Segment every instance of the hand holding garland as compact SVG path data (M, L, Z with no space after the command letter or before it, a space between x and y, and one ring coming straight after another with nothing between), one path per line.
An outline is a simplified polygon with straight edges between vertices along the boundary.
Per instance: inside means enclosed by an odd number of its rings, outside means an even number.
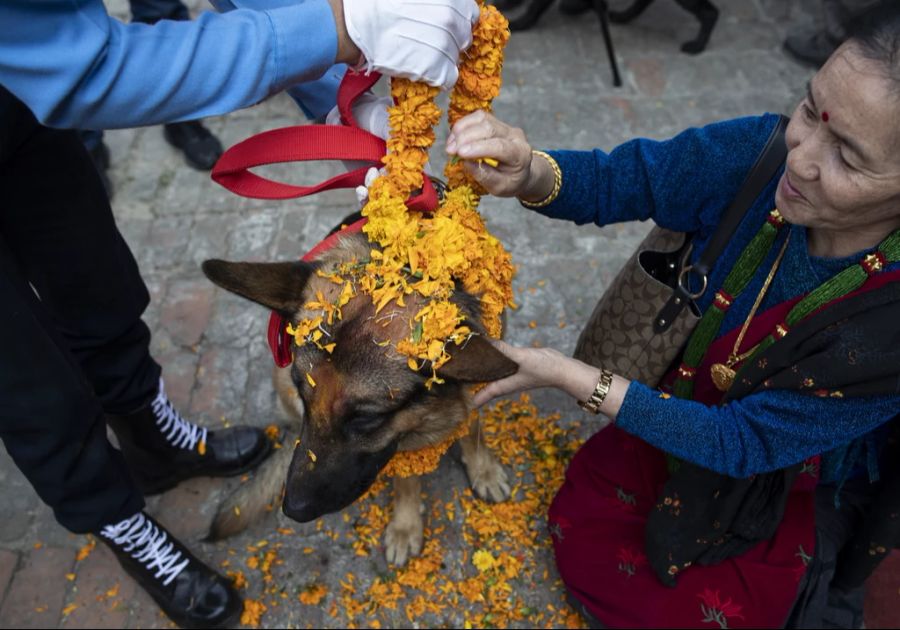
M462 159L468 172L491 194L501 197L516 197L527 203L540 203L546 200L553 194L558 178L549 160L540 154L535 154L522 130L509 126L487 112L477 111L462 118L453 126L446 145L448 154ZM494 168L479 159L492 158L499 163Z

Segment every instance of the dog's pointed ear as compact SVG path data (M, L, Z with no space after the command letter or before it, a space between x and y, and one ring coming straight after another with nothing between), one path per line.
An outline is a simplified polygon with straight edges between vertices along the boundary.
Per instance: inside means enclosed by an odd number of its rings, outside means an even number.
M450 353L452 358L438 370L439 376L463 382L490 382L515 374L518 369L518 365L499 350L484 337L480 335L473 335L463 345L451 349Z
M292 315L303 306L302 293L316 267L302 261L266 263L231 262L215 259L202 262L202 271L213 283L229 291L284 314Z

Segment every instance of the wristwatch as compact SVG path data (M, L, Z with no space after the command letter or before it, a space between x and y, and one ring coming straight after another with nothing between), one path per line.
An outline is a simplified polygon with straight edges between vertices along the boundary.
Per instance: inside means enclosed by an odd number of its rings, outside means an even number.
M601 373L597 384L591 396L585 401L579 401L578 404L587 411L596 414L600 414L600 408L608 394L613 380L613 375L611 371L605 369L601 369Z

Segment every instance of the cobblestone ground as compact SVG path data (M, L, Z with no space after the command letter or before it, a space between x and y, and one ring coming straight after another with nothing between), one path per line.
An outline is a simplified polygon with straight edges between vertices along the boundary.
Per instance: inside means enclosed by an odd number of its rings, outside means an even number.
M159 127L108 132L113 159L114 208L120 227L135 253L154 299L145 316L153 331L153 354L163 366L170 398L191 418L213 428L228 422L263 426L279 421L270 380L271 362L264 342L265 312L215 288L200 274L199 263L210 257L259 261L296 258L352 209L353 197L345 191L287 203L239 199L188 167L164 141ZM596 17L566 18L551 8L534 30L512 36L496 111L503 120L524 128L535 147L610 148L634 136L665 138L688 126L767 111L790 112L812 71L787 59L779 47L788 27L812 19L815 1L719 0L722 15L707 52L695 58L679 53L679 43L693 36L696 23L673 2L657 1L633 26L612 28L625 86L613 89ZM350 572L362 588L389 571L380 548L363 558L353 554L354 525L361 507L325 518L322 525L297 526L275 510L264 522L237 538L218 544L201 543L219 499L238 481L194 480L149 502L149 510L213 565L242 569L249 582L245 594L268 604L261 626L341 627L348 618L329 615ZM4 452L0 457L0 477L5 507L0 522L0 627L166 627L170 625L147 596L122 574L110 553L100 546L81 561L75 555L88 541L61 529ZM514 201L486 199L482 207L492 230L507 245L519 267L515 288L520 309L509 313L508 339L514 343L552 346L569 353L596 300L647 228L639 224L582 229L525 212ZM540 612L517 625L562 623L547 608L564 609L544 530L537 531L534 573L515 582L518 594L531 610ZM288 98L276 97L256 107L207 121L227 146L265 130L304 122ZM869 627L897 626L898 571L883 571L870 596ZM384 626L462 626L470 612L462 607L409 620L403 599L398 609L373 611L368 619ZM562 412L562 425L585 434L595 425L562 396L540 391L533 399L541 413ZM453 501L465 484L465 474L447 457L439 471L425 482L426 493L442 502ZM446 554L443 569L459 579L473 571L453 529L460 527L464 516L459 512L442 533ZM260 571L246 567L247 547L264 539L279 552L270 573L285 595L272 594ZM319 182L337 171L333 164L311 164L278 168L278 175L299 183ZM296 594L313 582L328 589L318 606L300 603ZM118 0L110 8L124 18L125 4ZM293 535L279 534L276 528L292 528Z

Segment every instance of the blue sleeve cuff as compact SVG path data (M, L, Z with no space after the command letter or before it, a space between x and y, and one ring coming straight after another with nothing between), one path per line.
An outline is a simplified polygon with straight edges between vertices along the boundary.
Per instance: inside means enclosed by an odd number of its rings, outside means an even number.
M557 198L546 206L536 209L537 212L550 218L570 220L580 225L592 222L599 223L597 209L590 200L596 197L595 191L599 184L596 180L596 154L600 151L578 151L548 150L547 152L557 163L562 174L562 184Z
M302 83L287 89L287 93L295 100L309 120L323 123L327 114L336 104L339 87L347 68L345 64L336 64L318 80Z
M307 0L297 5L271 9L265 12L269 19L275 35L274 77L270 92L280 91L298 83L317 79L335 64L338 49L337 44L337 31L333 13L327 0Z

